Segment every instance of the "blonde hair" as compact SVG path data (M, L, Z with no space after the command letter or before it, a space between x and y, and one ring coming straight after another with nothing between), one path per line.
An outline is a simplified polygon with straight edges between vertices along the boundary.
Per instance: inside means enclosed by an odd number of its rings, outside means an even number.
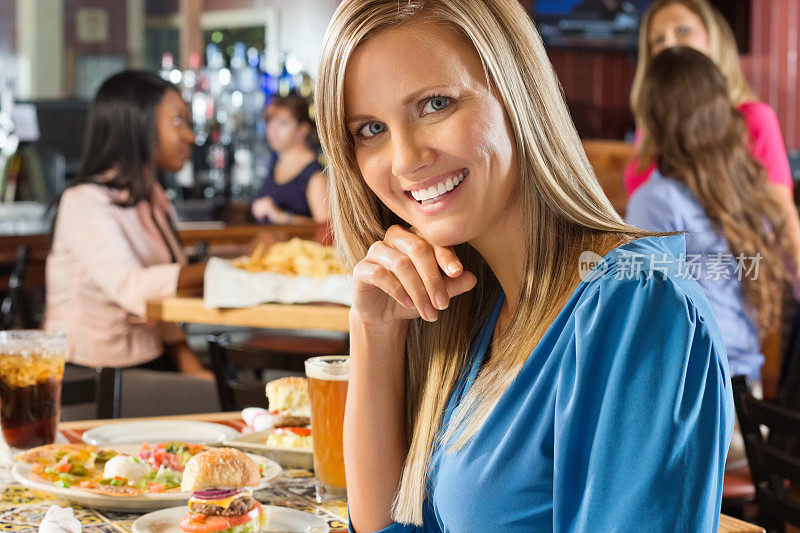
M733 32L723 16L705 0L656 0L645 12L640 21L637 65L630 95L630 103L637 125L641 130L640 153L653 152L651 135L643 125L643 84L647 69L653 56L649 40L650 26L653 18L658 11L670 5L681 4L699 17L708 35L709 43L709 57L719 69L726 80L731 101L737 105L749 100L757 100L757 96L745 79L740 66L738 50ZM652 162L642 157L639 161L639 171L643 170Z
M527 237L521 298L504 336L495 342L492 352L446 429L441 443L448 442L452 451L461 448L477 431L578 283L578 256L583 249L601 250L613 236L621 242L654 234L626 225L607 200L587 160L566 107L559 84L531 20L516 0L344 0L337 9L324 36L317 86L317 118L321 142L329 161L329 190L335 245L351 268L366 255L370 245L383 238L390 225L404 223L367 187L355 160L353 139L346 127L343 90L346 66L355 48L383 28L416 21L442 22L471 42L483 64L486 77L505 108L510 123L518 161L519 191ZM453 300L436 322L411 321L406 341L406 427L409 449L391 514L397 522L421 524L429 461L440 427L442 414L454 386L464 370L470 340L480 327L502 289L483 258L467 243L454 247L465 268L478 277L477 287Z

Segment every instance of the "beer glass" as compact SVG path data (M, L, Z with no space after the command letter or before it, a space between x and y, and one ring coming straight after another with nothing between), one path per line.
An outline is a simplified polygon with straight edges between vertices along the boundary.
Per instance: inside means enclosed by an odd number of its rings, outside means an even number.
M346 490L342 438L345 405L349 376L349 356L321 356L305 360L305 368L308 379L311 408L311 418L314 453L314 466L317 489L317 501L321 502L346 495Z
M53 443L55 439L60 412L60 401L66 343L66 334L56 332L11 330L0 332L0 427L6 443L13 448L26 448Z

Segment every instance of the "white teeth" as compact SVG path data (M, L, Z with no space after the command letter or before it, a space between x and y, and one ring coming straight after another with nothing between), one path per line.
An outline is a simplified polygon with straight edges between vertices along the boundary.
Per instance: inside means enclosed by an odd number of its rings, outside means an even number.
M455 178L448 178L444 181L436 185L431 186L426 189L419 189L410 191L413 198L424 205L431 202L428 201L438 197L439 197L451 191L463 181L467 173L466 169L460 172Z

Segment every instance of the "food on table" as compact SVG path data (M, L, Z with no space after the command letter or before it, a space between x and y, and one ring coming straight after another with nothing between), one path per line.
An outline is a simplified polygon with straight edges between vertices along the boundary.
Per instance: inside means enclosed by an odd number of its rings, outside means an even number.
M265 442L266 446L277 447L288 447L304 449L311 451L313 450L313 443L310 428L302 427L279 427L272 430L268 435Z
M217 448L207 450L196 455L189 460L184 471L181 487L184 492L193 492L188 504L190 511L179 522L180 528L189 533L255 533L267 525L268 517L257 501L253 498L251 488L258 485L260 478L259 468L244 452L230 448Z
M274 244L266 252L263 243L259 244L251 256L235 259L232 264L241 269L253 272L271 272L289 275L302 275L320 278L334 274L342 274L344 270L336 258L332 247L322 245L313 241L303 240L299 238L294 238L289 241Z
M108 449L104 450L88 444L54 444L31 449L15 458L31 464L31 473L60 487L78 489L113 496L129 496L180 491L183 471L190 458L208 448L202 445L171 441L152 446L144 442L137 458Z
M269 404L270 427L300 427L307 426L310 422L310 407L308 383L306 378L298 377L287 377L267 382L265 391Z

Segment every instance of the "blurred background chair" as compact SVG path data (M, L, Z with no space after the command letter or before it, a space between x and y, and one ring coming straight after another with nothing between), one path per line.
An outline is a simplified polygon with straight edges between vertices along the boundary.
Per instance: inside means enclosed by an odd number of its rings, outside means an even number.
M337 338L329 338L314 336L311 332L307 333L296 332L287 334L274 333L267 336L258 336L246 342L232 342L230 332L207 336L208 345L220 403L224 411L240 410L246 407L269 407L265 394L265 382L289 375L304 376L304 362L307 358L320 355L333 355L347 353L347 341Z
M30 255L29 250L26 246L18 246L16 253L15 261L8 263L0 263L0 276L7 277L7 289L3 292L0 304L0 327L5 330L14 328L33 329L38 326L38 321L34 314L30 291L27 290L24 284Z
M104 419L119 418L120 414L121 369L115 368L91 368L68 364L65 369L62 385L61 402L62 408L66 408L69 415L69 407L88 404L93 404L94 412L86 418Z
M745 376L736 376L732 379L734 400L737 414L744 439L746 451L756 491L756 501L759 509L757 522L771 531L785 531L785 523L800 528L800 499L796 490L800 485L800 459L795 452L797 443L800 439L800 411L788 408L755 398L751 393ZM766 428L767 432L762 432L762 427Z

